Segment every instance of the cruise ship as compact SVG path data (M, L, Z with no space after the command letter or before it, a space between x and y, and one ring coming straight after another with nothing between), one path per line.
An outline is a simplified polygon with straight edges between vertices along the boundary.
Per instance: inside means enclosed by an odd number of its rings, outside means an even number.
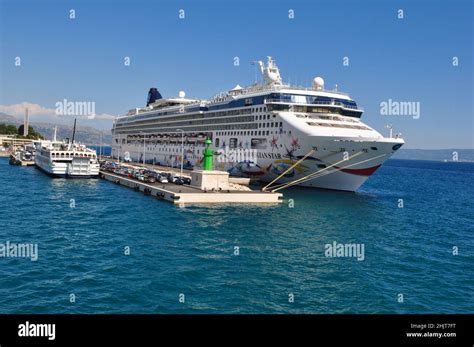
M179 166L182 161L187 168L201 167L205 140L209 138L218 156L215 160L215 169L228 171L230 175L257 178L278 188L294 185L348 191L356 191L404 142L400 135L385 137L360 120L364 110L348 95L337 90L325 90L322 77L315 77L310 88L298 87L283 83L278 66L269 56L267 62L256 61L262 75L262 81L245 88L238 85L226 92L221 93L207 100L185 98L185 92L180 92L178 97L164 99L156 88L150 88L146 107L132 109L115 120L112 131L112 155L120 160L129 160L168 166Z
M96 151L74 141L74 134L72 140L56 141L56 130L52 141L40 141L36 144L35 159L35 166L47 174L53 177L70 178L98 178L100 166L97 157Z

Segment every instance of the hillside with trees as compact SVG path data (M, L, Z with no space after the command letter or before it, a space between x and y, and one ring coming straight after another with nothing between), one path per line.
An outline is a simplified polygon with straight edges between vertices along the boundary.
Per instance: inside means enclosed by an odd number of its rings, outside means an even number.
M0 134L5 135L16 135L17 138L30 139L44 139L44 136L38 132L31 126L28 127L28 134L27 136L23 136L24 125L23 124L18 127L14 125L10 124L2 124L4 123L0 124Z

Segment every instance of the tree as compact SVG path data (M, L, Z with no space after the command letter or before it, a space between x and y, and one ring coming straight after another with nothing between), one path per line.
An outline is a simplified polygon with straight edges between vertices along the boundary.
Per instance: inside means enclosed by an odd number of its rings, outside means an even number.
M0 134L9 135L15 135L19 132L18 131L15 125L11 125L3 124L4 123L0 124Z
M44 139L44 138L41 134L36 132L32 126L28 126L28 135L25 137L23 136L23 132L24 126L23 124L18 127L18 131L17 133L20 137L24 138L31 139Z

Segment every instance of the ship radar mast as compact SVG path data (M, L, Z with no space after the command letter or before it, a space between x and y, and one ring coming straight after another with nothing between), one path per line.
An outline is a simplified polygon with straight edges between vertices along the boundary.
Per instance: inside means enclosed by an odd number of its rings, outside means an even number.
M257 63L260 67L260 70L264 79L265 84L277 85L281 85L282 81L279 70L272 58L271 56L268 56L267 64L265 67L265 64L261 61L257 61Z

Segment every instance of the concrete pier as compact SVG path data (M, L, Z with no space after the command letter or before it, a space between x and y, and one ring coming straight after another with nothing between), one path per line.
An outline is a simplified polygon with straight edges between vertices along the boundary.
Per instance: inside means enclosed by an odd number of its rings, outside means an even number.
M100 170L100 177L113 183L122 185L169 202L180 205L193 204L216 204L220 203L255 204L277 204L282 202L282 193L265 192L248 190L244 191L237 190L207 191L200 190L199 188L188 185L178 185L171 183L148 183Z
M135 162L120 162L121 165L125 166L129 166L145 168L152 170L157 170L161 172L170 172L175 174L180 175L180 168L160 165L156 164L149 164L143 165L143 163ZM260 182L258 178L254 178L234 177L232 175L229 179L229 183L239 184L240 185L247 186L255 184L258 185ZM183 171L183 175L190 177L193 170L184 168ZM108 160L110 161L114 161L114 158L104 156L102 161Z

